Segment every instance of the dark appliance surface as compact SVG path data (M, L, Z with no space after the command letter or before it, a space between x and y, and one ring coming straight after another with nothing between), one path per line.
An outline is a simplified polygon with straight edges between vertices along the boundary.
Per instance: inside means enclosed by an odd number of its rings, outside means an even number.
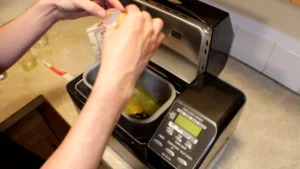
M205 152L203 155L202 161L208 154L209 150L216 146L222 145L218 142L225 142L227 138L222 138L221 134L230 123L236 123L231 125L231 127L228 132L233 132L240 114L239 112L246 100L243 93L229 84L208 73L203 73L194 81L192 85L182 92L176 100L185 103L207 115L209 119L215 122L218 131L215 139ZM150 168L174 168L160 158L159 156L150 149L147 149L147 144L149 139L141 141L134 140L125 132L116 126L112 135L119 141L131 152L139 159ZM75 104L80 109L83 107L86 100L91 91L82 81L82 74L67 84L67 90Z
M159 169L165 165L167 169L171 166L161 164L163 163L157 159L164 158L171 165L175 168L197 168L202 164L201 168L205 168L221 146L226 142L235 129L241 113L242 108L246 101L244 93L229 84L214 76L208 73L202 73L186 90L179 95L171 107L168 114L164 118L157 130L148 144L149 150L148 160ZM202 129L199 135L193 136L187 132L187 129L180 128L179 130L176 124L176 118L183 115L195 123L199 123ZM152 150L156 151L155 156L154 154ZM172 132L169 131L171 126Z

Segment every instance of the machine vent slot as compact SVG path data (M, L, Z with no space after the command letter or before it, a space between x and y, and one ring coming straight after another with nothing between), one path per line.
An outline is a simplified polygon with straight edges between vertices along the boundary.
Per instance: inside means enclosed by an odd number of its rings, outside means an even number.
M164 7L165 10L169 11L171 9Z
M188 17L184 15L180 15L184 18L187 19Z
M182 34L174 30L171 30L170 35L171 36L177 39L181 40L182 38Z

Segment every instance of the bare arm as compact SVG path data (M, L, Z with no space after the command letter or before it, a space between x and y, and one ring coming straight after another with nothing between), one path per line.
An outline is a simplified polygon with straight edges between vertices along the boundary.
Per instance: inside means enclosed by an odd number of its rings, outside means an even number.
M101 17L104 17L106 14L104 9L96 3L102 4L101 0L96 1L97 3L88 0L40 0L30 8L22 15L11 22L1 27L0 28L0 72L4 71L14 64L46 31L57 21L63 19L75 19L79 17L86 16L90 14ZM109 0L112 5L120 9L124 9L118 0Z
M111 82L109 77L105 77L105 73L101 74L99 77L99 81L97 81L97 86L93 91L88 101L81 112L78 119L59 148L44 165L42 168L47 169L54 169L58 168L71 169L93 169L97 168L99 164L106 146L107 142L125 104L130 95L132 89L130 89L125 92L119 87L128 82L122 81Z
M67 135L64 141L54 153L46 162L42 168L51 169L62 168L66 169L71 168L89 169L96 168L99 163L111 133L127 101L132 94L136 81L146 66L153 52L164 37L160 32L163 24L160 19L152 19L148 13L144 12L140 12L136 6L131 6L127 8L128 15L121 27L109 29L105 34L102 58L101 56L102 65L93 90L78 119ZM20 17L8 24L0 28L0 71L5 70L15 63L34 42L57 21L61 19L73 19L91 14L97 16L103 17L106 13L98 4L103 4L103 0L94 0L94 2L89 0L41 0L28 10ZM108 0L112 6L124 11L124 9L118 0Z
M160 19L152 19L150 15L146 12L140 12L138 8L132 5L127 7L127 16L123 24L118 28L112 28L105 33L103 48L103 54L101 58L102 64L93 90L77 121L72 128L61 145L45 164L42 168L47 169L66 168L79 169L92 169L97 167L104 151L108 140L114 127L117 122L122 111L133 92L137 79L145 68L153 52L160 43L164 36L161 32L163 24Z
M54 7L50 7L46 4L38 2L21 16L11 22L0 28L0 72L4 71L12 65L29 49L38 38L42 35L56 22L54 10Z

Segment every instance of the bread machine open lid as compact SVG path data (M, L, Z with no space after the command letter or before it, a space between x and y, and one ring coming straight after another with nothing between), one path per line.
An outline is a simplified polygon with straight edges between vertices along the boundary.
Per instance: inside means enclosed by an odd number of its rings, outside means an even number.
M207 59L209 51L208 43L211 39L211 29L207 29L209 26L194 17L187 15L187 12L184 12L175 7L171 3L169 6L165 3L161 4L156 1L148 0L147 1L141 0L134 0L135 4L137 4L140 8L142 10L148 11L152 17L156 17L161 18L164 22L164 27L162 31L165 35L165 37L161 44L152 56L151 61L160 67L164 69L185 82L190 84L198 75L206 70ZM202 48L203 45L206 48Z

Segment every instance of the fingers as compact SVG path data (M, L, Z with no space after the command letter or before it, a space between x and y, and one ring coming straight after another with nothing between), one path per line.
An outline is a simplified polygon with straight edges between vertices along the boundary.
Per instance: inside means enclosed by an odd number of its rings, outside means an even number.
M96 3L102 7L104 8L105 6L104 1L102 0L90 0Z
M133 24L133 25L137 26L137 25L141 20L142 22L142 24L138 24L144 29L148 30L151 35L153 35L153 39L157 39L161 32L163 27L163 22L161 19L157 18L152 19L151 15L148 12L144 11L141 12L139 8L135 5L130 5L126 6L127 15L123 16L126 18L121 20L123 21L124 20L126 25L126 23L129 25ZM143 31L146 32L148 31Z
M148 12L144 11L142 11L142 14L145 20L149 22L152 22L152 18L150 14Z
M156 44L153 50L155 50L161 43L165 36L163 33L160 33L158 36L156 43Z
M151 60L149 59L151 58L154 51L158 48L165 36L163 33L159 33L158 38L157 38L155 43L152 47L152 48L149 53L147 56L146 54L147 60Z
M164 37L164 35L165 34L161 33L162 27L163 29L163 24L162 20L158 18L153 18L155 19L151 19L152 25L153 29L152 27L153 33L151 37L150 36L151 42L151 44L149 46L149 53L153 53L153 52L159 45ZM151 58L151 55L150 56Z
M142 38L143 36L143 51L144 51L146 55L145 54L146 58L148 55L146 54L152 53L159 45L164 37L164 34L161 33L163 26L163 22L161 19L157 18L152 19L151 15L148 12L144 11L141 12L137 6L133 5L130 5L126 7L127 15L123 24L124 24L124 29L129 30L131 30L131 32L135 32L140 35L135 38ZM132 29L128 29L129 26Z
M124 7L119 0L107 0L113 7L118 9L123 12L125 11Z
M145 41L143 47L145 51L150 51L152 47L152 45L155 41L154 37L153 39L153 34L154 32L152 22L152 18L148 12L144 11L143 10L142 15L144 19L144 24L142 29L143 35L145 39Z
M165 36L163 33L159 33L158 37L155 39L155 43L153 45L151 51L150 49L150 53L152 53L158 48Z
M140 12L140 9L135 5L128 5L127 7L126 5L126 9L125 7L127 14L128 14L136 12Z
M147 35L145 36L152 36L154 31L153 32L152 18L148 12L144 11L143 10L142 14L144 21L144 31Z
M146 57L150 57L153 52L160 44L164 37L164 33L161 33L163 26L163 22L161 19L157 18L152 19L151 15L148 12L144 11L141 12L139 8L134 5L130 5L125 8L127 14L124 15L122 20L123 24L122 25L119 23L116 29L121 29L125 31L126 29L127 34L137 39L137 41L141 41L142 45L142 50L144 53Z
M159 36L162 30L163 26L163 21L162 20L158 18L154 18L152 22L153 22L153 26L154 32L153 36L156 38Z
M141 26L144 20L142 19L144 19L142 15L141 14L140 9L135 5L129 5L126 7L127 15L126 20L125 18L126 23L128 22L128 24L132 24L136 26ZM126 21L127 19L128 21Z
M92 1L88 0L77 0L79 1L75 1L76 5L80 7L84 10L91 14L92 15L103 18L106 16L106 11L100 6L96 3Z
M144 22L144 18L138 7L134 5L130 5L126 6L127 15L126 16L123 25L120 27L124 27L124 29L130 30L132 32L137 32L142 30Z

